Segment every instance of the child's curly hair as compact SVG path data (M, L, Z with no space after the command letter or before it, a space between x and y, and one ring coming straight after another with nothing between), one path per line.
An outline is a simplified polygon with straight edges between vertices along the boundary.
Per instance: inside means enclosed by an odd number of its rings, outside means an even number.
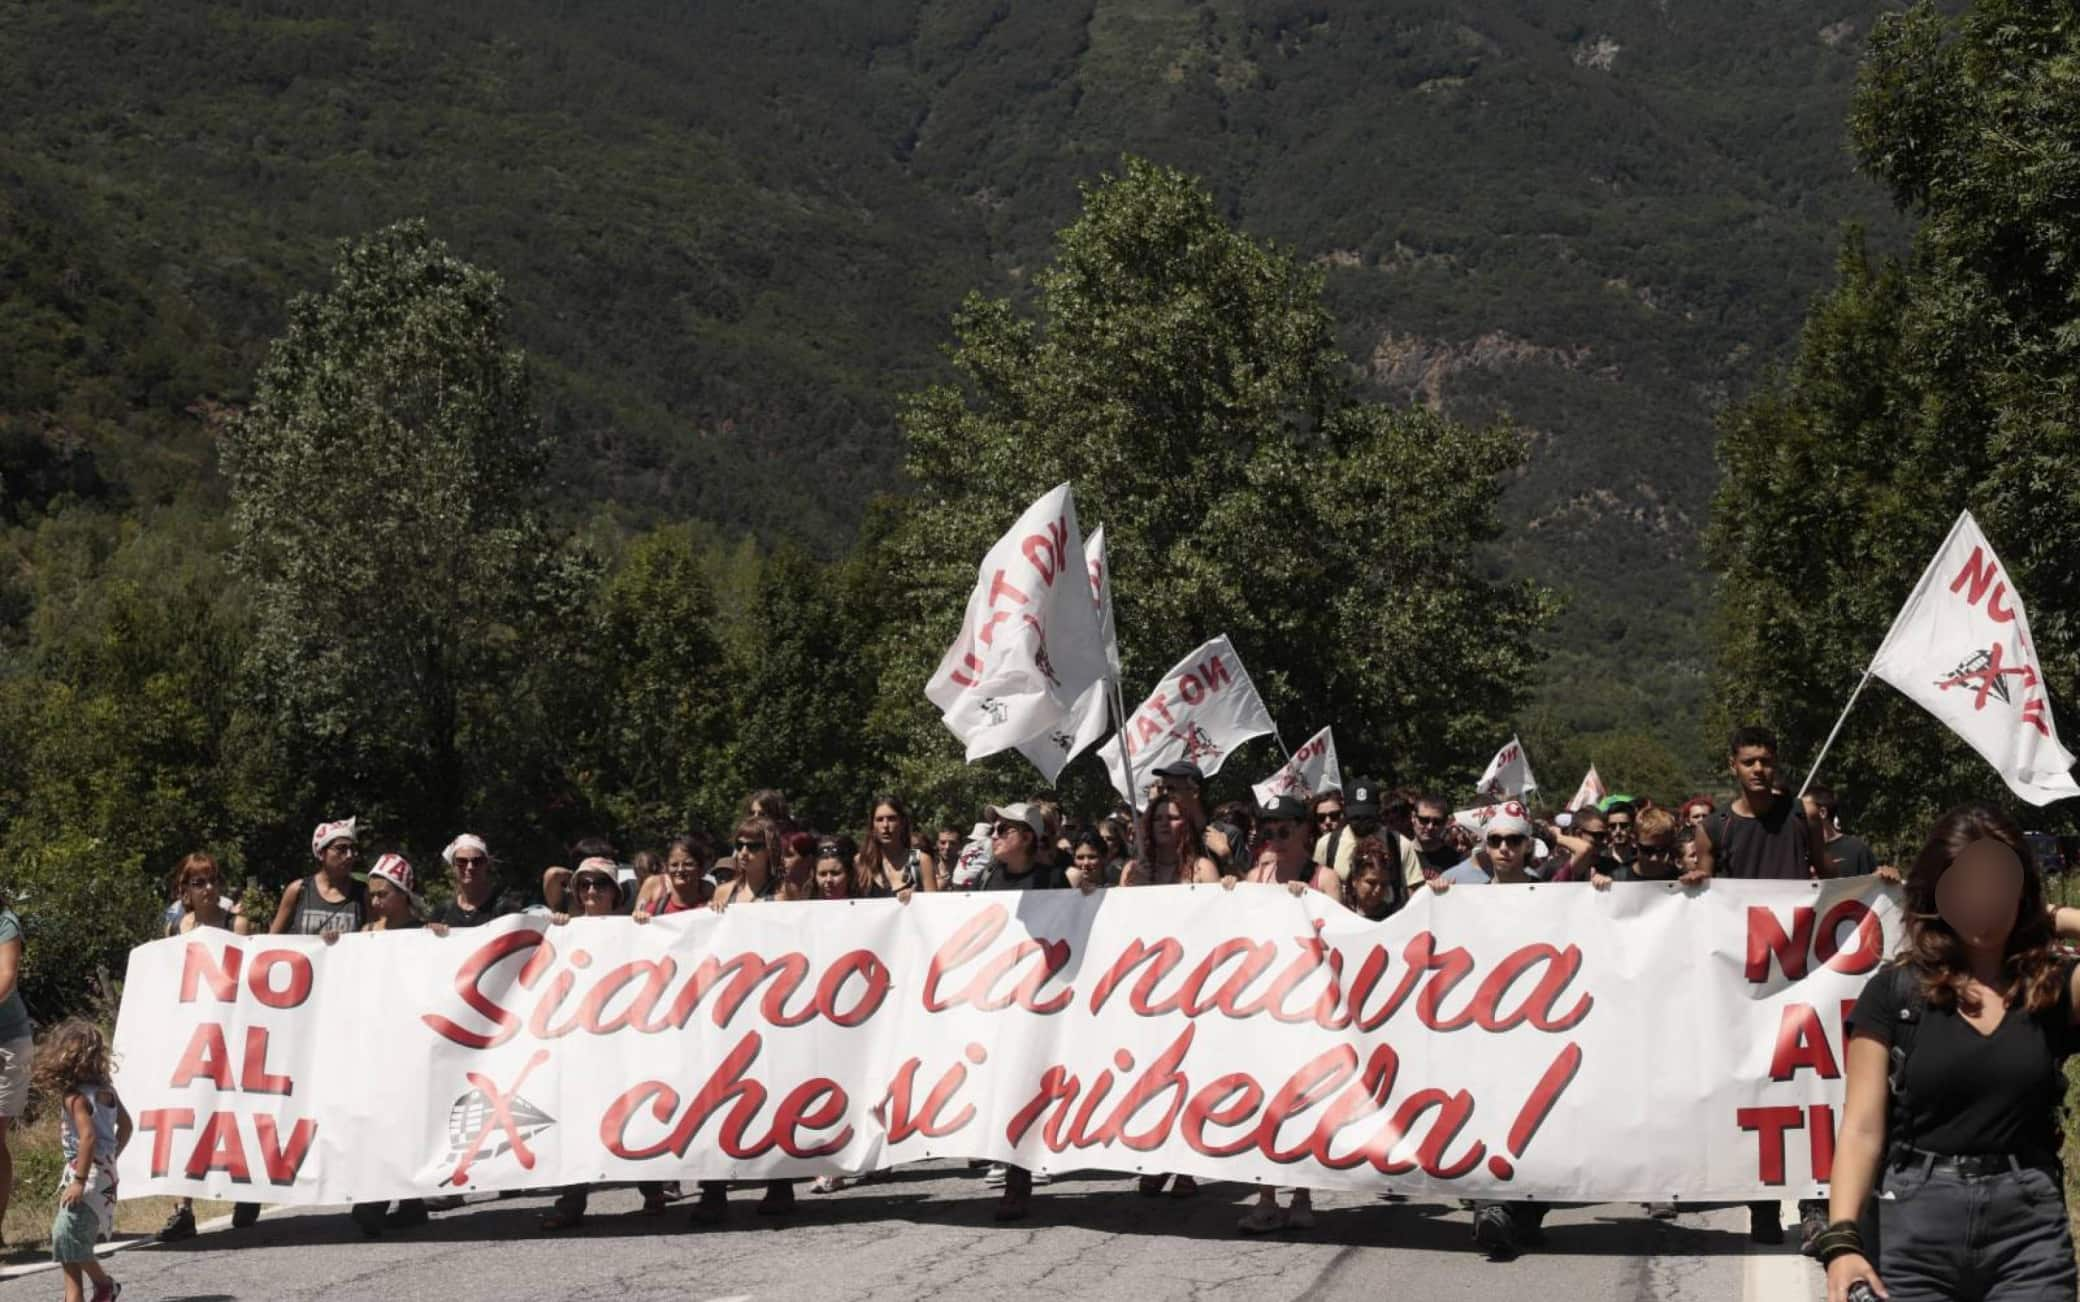
M74 1018L63 1022L48 1032L42 1044L36 1047L32 1061L32 1079L35 1090L47 1099L56 1100L79 1091L83 1086L105 1082L110 1078L112 1063L108 1044L100 1028L90 1021Z

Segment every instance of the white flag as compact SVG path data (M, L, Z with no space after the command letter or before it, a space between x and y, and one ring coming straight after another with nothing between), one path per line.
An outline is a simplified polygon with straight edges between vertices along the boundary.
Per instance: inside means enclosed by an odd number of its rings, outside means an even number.
M1274 796L1286 795L1305 801L1324 791L1341 789L1342 778L1330 727L1324 727L1293 753L1290 762L1252 789L1258 803L1267 805Z
M1171 670L1153 693L1132 711L1122 730L1138 776L1180 758L1194 763L1209 777L1217 773L1234 747L1254 737L1274 732L1274 725L1242 663L1224 634L1199 647ZM1131 792L1117 746L1109 745L1101 751L1116 789L1139 809L1147 804L1146 790Z
M925 690L951 731L965 742L970 763L1064 725L1085 691L1108 671L1099 632L1070 485L1063 483L1034 503L984 557L959 636L946 653Z
M1605 786L1592 763L1575 795L1565 808L1570 811L1578 810L1598 804L1607 794Z
M1498 799L1505 796L1520 796L1526 791L1536 789L1537 785L1520 741L1514 735L1510 742L1497 753L1480 780L1477 789L1478 794Z
M1069 718L1039 736L1020 743L1018 749L1043 774L1050 785L1056 783L1063 768L1103 735L1110 720L1108 683L1102 679L1088 687L1074 707ZM1109 564L1105 551L1104 529L1101 525L1086 542L1085 553L1098 624L1111 676L1116 679L1120 668L1114 629Z
M2059 743L2022 599L2008 583L1995 554L1968 511L1960 517L1900 613L1872 663L1871 671L1934 714L1992 764L2016 795L2039 806L2080 793L2070 771L2075 757Z

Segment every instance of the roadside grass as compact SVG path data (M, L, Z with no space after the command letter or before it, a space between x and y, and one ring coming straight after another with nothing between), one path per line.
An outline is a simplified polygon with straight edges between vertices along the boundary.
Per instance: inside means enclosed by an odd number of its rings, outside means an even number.
M0 1227L5 1246L0 1260L10 1265L49 1258L51 1224L56 1210L64 1161L56 1109L47 1107L36 1121L17 1124L9 1136L15 1175L14 1193ZM116 1228L118 1237L156 1232L178 1200L170 1197L142 1197L118 1202ZM198 1222L229 1213L231 1203L197 1199L194 1209Z

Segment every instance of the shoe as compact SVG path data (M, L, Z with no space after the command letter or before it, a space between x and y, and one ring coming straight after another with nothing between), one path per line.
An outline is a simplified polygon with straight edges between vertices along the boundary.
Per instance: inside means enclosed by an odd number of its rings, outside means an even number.
M1298 1230L1309 1230L1315 1227L1315 1218L1310 1201L1300 1201L1289 1207L1285 1212L1284 1223L1287 1228Z
M999 1222L1012 1222L1026 1219L1030 1212L1030 1198L1026 1195L1015 1195L1007 1192L999 1200L992 1213L993 1219Z
M249 1228L260 1219L261 1206L257 1203L242 1202L234 1204L232 1219L233 1228Z
M817 1177L810 1186L810 1192L818 1194L829 1194L838 1192L847 1187L849 1182L847 1177L826 1175Z
M1476 1245L1483 1250L1491 1261L1508 1261L1518 1256L1518 1234L1514 1219L1506 1207L1492 1204L1479 1207L1474 1216L1474 1237Z
M1157 1197L1161 1195L1168 1178L1164 1175L1157 1174L1140 1176L1137 1183L1137 1192L1143 1197Z
M660 1216L667 1210L669 1200L665 1197L661 1191L653 1191L644 1195L639 1214L646 1216Z
M1032 1173L1032 1183L1036 1186L1046 1185L1051 1183L1051 1175L1042 1171L1036 1171Z
M121 1294L122 1286L120 1282L110 1279L106 1283L96 1286L90 1298L90 1302L113 1302Z
M1818 1259L1817 1238L1827 1229L1828 1221L1824 1204L1808 1203L1800 1207L1801 1253L1808 1258Z
M383 1231L385 1204L378 1203L356 1204L351 1210L350 1217L366 1237L379 1237Z
M1678 1216L1677 1206L1672 1202L1659 1202L1646 1204L1646 1212L1650 1219L1661 1222L1674 1222Z
M661 1193L666 1202L678 1201L685 1196L681 1182L666 1182L661 1185Z
M408 1229L426 1225L430 1220L430 1215L422 1201L408 1200L401 1203L383 1219L386 1229Z
M788 1216L796 1211L796 1199L791 1182L774 1182L769 1184L766 1192L756 1207L756 1214L767 1217Z
M1750 1205L1750 1240L1757 1244L1769 1246L1779 1245L1785 1242L1785 1233L1778 1204L1773 1202Z
M704 1185L695 1206L690 1213L690 1219L694 1224L712 1226L723 1222L727 1214L726 1186L718 1185L711 1187Z
M540 1219L539 1227L543 1232L555 1233L578 1228L584 1223L585 1214L581 1212L559 1210L551 1212Z
M1194 1178L1188 1175L1177 1175L1170 1188L1170 1194L1172 1198L1182 1199L1194 1197L1198 1194L1199 1190Z
M1281 1230L1287 1223L1287 1213L1273 1203L1259 1203L1237 1221L1237 1229L1246 1234L1261 1234Z
M162 1226L157 1236L159 1242L175 1242L195 1237L197 1230L192 1206L177 1206Z
M429 1212L455 1210L465 1206L465 1198L459 1194L435 1197L423 1200L423 1205Z
M988 1168L984 1177L985 1186L992 1188L1002 1188L1005 1183L1006 1168L1004 1164L998 1163L992 1163Z

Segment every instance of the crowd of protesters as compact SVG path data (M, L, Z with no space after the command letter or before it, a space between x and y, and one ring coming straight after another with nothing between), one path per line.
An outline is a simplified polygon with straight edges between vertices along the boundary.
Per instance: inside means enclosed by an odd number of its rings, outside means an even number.
M1667 882L1698 888L1715 878L1803 880L1877 873L1897 882L1901 876L1844 827L1836 794L1816 785L1795 799L1778 780L1775 738L1756 727L1733 734L1727 755L1737 791L1723 806L1708 795L1667 803L1620 793L1572 810L1546 811L1508 802L1469 819L1438 794L1383 789L1365 777L1303 799L1207 805L1205 776L1190 762L1169 763L1150 774L1147 804L1077 817L1042 799L989 806L973 826L920 827L902 798L882 794L866 808L859 833L814 830L793 818L781 791L758 791L720 845L697 829L627 856L609 839L584 839L535 883L505 885L486 839L461 833L441 851L453 885L429 899L406 857L384 852L358 872L365 848L355 819L319 824L310 841L313 870L286 886L267 930L337 940L343 936L423 927L441 935L516 913L543 914L553 926L577 916L625 915L639 925L676 912L815 900L910 899L916 891L1098 890L1179 884L1271 884L1327 896L1371 920L1389 918L1420 891L1444 892L1485 884ZM217 861L197 852L174 871L166 934L216 927L243 934L253 927L230 898ZM30 1054L27 1017L10 979L20 956L19 925L0 914L0 1114L18 1116ZM1502 1259L1540 1241L1546 1206L1522 1201L1474 1204L1475 1243ZM1309 1190L1259 1187L1237 1227L1244 1234L1307 1230L1314 1222ZM352 1219L369 1235L416 1226L460 1198L355 1206ZM989 1165L983 1180L1000 1191L994 1214L1003 1221L1028 1217L1039 1176L1013 1165ZM1800 1205L1804 1246L1817 1256L1857 1247L1819 1201ZM563 1188L540 1226L553 1234L584 1222L590 1189ZM728 1183L702 1181L692 1212L695 1224L714 1225L728 1216ZM1189 1175L1140 1175L1140 1194L1190 1199L1200 1188ZM1750 1207L1750 1235L1759 1243L1781 1242L1786 1234L1773 1201ZM764 1181L758 1214L783 1217L795 1210L795 1181ZM679 1185L640 1184L643 1214L664 1214ZM183 1200L160 1231L166 1241L195 1235L193 1207ZM2051 912L2049 928L2080 933L2080 911ZM233 1225L251 1225L260 1208L239 1203ZM829 1176L811 1185L817 1193L842 1188L848 1180ZM1682 1209L1653 1203L1646 1214L1668 1220ZM7 1152L0 1143L0 1200L6 1196ZM94 1101L100 1085L87 1079L73 1094ZM2018 834L2011 837L2026 865L2030 849Z

